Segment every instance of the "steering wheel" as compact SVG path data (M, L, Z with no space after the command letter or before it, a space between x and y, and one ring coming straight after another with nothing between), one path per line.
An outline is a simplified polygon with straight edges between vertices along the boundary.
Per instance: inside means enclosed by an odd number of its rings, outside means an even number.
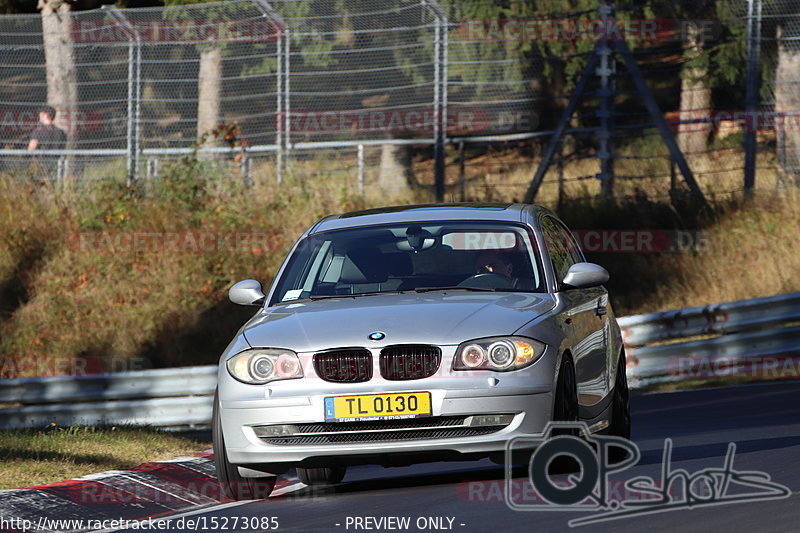
M508 289L514 288L513 280L500 274L491 272L485 272L471 276L458 284L459 286L468 287L485 288Z

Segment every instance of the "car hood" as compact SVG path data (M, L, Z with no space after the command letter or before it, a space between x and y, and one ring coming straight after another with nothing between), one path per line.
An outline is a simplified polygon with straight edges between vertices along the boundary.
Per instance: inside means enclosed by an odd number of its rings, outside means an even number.
M456 345L466 340L492 336L511 334L525 324L555 307L551 295L543 293L437 293L418 294L386 294L297 302L265 309L244 326L244 336L252 347L275 347L291 349L298 352L307 352L339 347L368 346L378 348L394 344L417 343L443 345ZM368 340L368 334L376 331L385 332L385 339L376 342Z

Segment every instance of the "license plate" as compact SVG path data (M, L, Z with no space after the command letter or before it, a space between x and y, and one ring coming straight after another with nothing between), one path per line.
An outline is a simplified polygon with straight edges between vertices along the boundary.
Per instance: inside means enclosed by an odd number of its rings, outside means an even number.
M332 421L343 422L366 419L373 420L388 420L423 417L431 415L431 397L429 392L413 392L409 393L397 393L345 396L325 397L325 421Z

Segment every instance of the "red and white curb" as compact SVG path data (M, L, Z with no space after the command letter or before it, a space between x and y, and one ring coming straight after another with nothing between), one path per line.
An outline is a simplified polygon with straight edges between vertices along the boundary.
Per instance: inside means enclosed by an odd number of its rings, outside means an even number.
M166 461L144 463L131 471L109 471L72 480L42 486L0 491L0 531L10 533L54 533L61 531L47 528L56 520L62 523L71 519L84 521L121 520L138 520L157 517L162 518L181 513L233 502L223 495L217 478L212 453L204 452L192 457L180 457ZM293 470L279 478L269 498L277 497L307 487L297 479ZM22 523L33 527L18 528Z

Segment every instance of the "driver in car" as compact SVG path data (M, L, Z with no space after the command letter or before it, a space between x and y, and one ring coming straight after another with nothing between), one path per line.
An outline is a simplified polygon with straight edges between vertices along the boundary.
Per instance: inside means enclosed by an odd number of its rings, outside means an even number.
M492 273L501 275L507 278L512 279L513 264L505 259L501 253L487 253L489 252L479 254L477 261L477 270L478 274L483 273Z

